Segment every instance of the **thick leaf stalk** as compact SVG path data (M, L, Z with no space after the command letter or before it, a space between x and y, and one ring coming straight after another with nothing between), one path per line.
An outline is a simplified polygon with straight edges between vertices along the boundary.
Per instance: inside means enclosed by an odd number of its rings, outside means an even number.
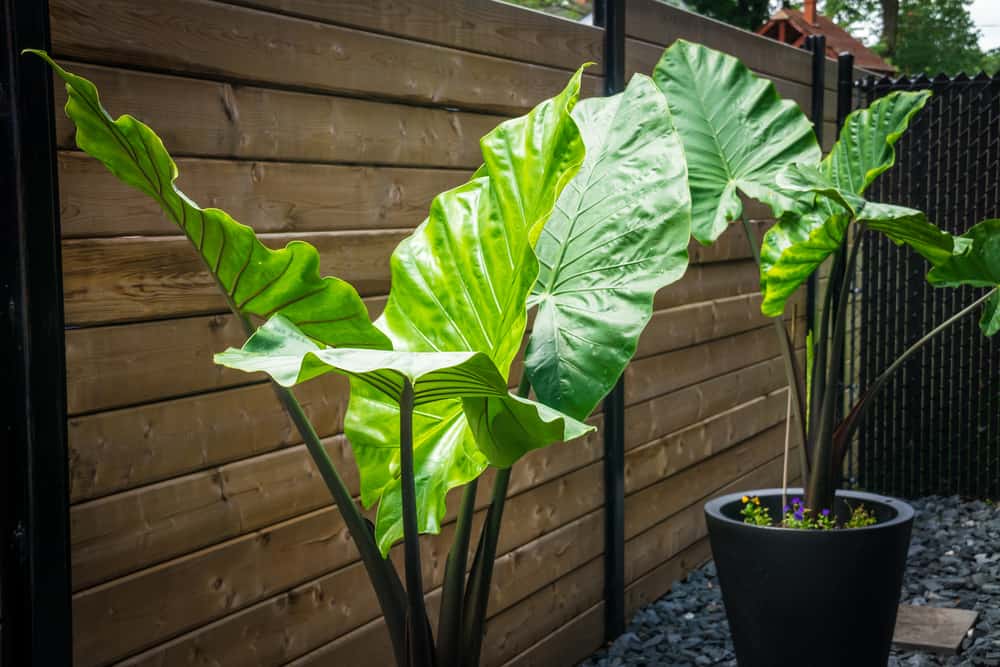
M430 635L424 598L417 518L417 503L414 477L413 440L414 390L408 377L403 383L400 399L400 471L402 483L405 569L408 605L407 612L407 632L410 663L413 667L430 667L434 664L433 639Z
M437 639L437 654L441 665L461 665L461 660L463 609L468 552L471 540L471 531L474 514L478 480L473 480L463 490L462 498L456 522L455 535L446 563L443 585Z

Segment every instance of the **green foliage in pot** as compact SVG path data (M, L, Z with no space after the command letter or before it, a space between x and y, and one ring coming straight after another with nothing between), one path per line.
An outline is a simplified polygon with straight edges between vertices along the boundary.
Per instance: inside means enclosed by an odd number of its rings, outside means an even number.
M769 205L778 221L766 234L758 254L763 299L762 312L775 320L802 430L803 476L808 480L805 504L817 512L831 507L847 446L876 394L895 370L930 338L986 301L981 327L988 336L1000 329L1000 222L988 219L958 238L938 228L920 210L864 200L865 190L896 161L894 146L931 94L925 91L893 93L849 115L831 152L823 158L807 117L791 102L780 100L772 84L757 77L736 58L679 40L665 52L652 76L667 95L675 123L685 147L694 205L695 237L708 243L741 214L740 193ZM917 342L877 378L840 424L833 423L837 400L843 400L834 383L844 358L848 294L861 239L865 233L882 233L899 245L907 245L930 263L929 281L936 286L968 285L993 289ZM781 317L790 296L831 256L844 279L827 287L819 322L810 323L809 388L807 397Z
M92 83L66 71L39 51L66 84L69 95L66 112L77 128L77 146L103 163L117 178L150 196L191 241L250 337L242 349L216 355L218 364L271 375L278 396L297 425L355 541L380 602L399 664L477 665L493 564L511 466L528 451L592 431L584 421L621 375L651 314L654 292L684 275L691 224L691 202L683 149L664 95L649 77L636 75L621 95L578 101L582 68L562 92L521 117L503 123L480 140L484 163L466 183L434 198L428 219L397 247L391 258L391 289L384 313L373 323L355 289L343 280L319 277L317 250L300 241L273 251L222 210L199 207L174 186L177 167L153 130L128 115L112 120ZM351 398L345 426L360 472L363 505L378 507L374 526L363 517L289 388L329 371L350 376ZM418 534L440 531L448 491L464 487L445 575L436 643L424 608ZM467 577L477 479L489 465L497 468L492 498ZM404 542L406 588L385 554L400 538ZM525 368L516 392L509 392L511 363L525 344ZM528 308L537 307L533 330L526 335Z

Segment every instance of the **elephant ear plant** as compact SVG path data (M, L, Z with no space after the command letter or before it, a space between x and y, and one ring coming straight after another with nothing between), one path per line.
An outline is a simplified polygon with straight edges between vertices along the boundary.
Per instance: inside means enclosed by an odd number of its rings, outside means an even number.
M757 255L760 268L763 313L774 318L789 377L795 411L802 426L802 471L807 483L805 506L817 516L831 508L846 448L876 394L898 367L934 335L987 301L981 328L988 336L1000 329L1000 221L984 221L959 238L939 229L919 210L864 200L865 189L896 162L894 145L929 98L930 92L896 92L848 115L834 148L823 158L809 121L793 102L780 100L772 84L758 78L736 58L679 40L664 53L652 76L667 95L677 129L684 142L693 197L695 237L704 242L712 241L729 222L742 216L738 193L769 205L778 221L765 235ZM930 263L929 282L939 286L969 285L994 289L919 340L877 378L839 426L834 423L836 404L843 396L835 387L836 370L843 364L848 295L861 238L867 232L877 232L913 249ZM819 323L812 323L808 396L801 384L793 349L781 318L789 297L831 256L843 279L837 284L831 281L825 293ZM856 233L848 241L848 230L853 224ZM747 230L748 242L754 247L756 241Z
M636 75L622 94L578 102L582 67L562 92L521 117L503 123L480 140L484 162L467 183L434 198L427 220L397 247L391 258L391 289L384 312L373 324L355 288L340 279L319 277L317 251L297 240L280 250L269 250L251 231L218 209L201 209L174 186L177 168L154 131L128 115L113 120L100 104L96 87L37 52L67 84L67 114L77 127L77 146L103 163L119 179L152 197L195 247L249 336L245 346L216 355L220 365L270 374L280 400L298 428L352 535L376 592L399 665L478 665L493 566L511 466L528 451L581 436L594 428L583 422L622 374L651 315L654 292L684 275L691 224L691 204L683 149L663 93L650 78ZM377 507L374 525L363 516L289 388L330 371L349 376L352 394L344 426L360 472L362 504ZM440 532L448 491L464 486L444 575L438 631L435 640L425 606L418 535ZM496 469L493 491L470 570L468 562L478 477L490 466ZM526 336L528 308L538 307L517 392L510 392L510 370ZM403 540L405 589L387 553L397 541Z

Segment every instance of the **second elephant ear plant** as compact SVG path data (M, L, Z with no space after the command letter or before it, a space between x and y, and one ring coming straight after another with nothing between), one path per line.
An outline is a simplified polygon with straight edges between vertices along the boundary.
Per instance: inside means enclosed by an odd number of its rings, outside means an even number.
M824 158L808 120L793 102L780 99L772 83L757 77L735 58L682 41L667 49L652 76L665 93L685 149L694 204L693 233L702 242L712 242L730 222L742 217L741 195L770 206L776 220L758 248L748 228L747 237L759 262L763 314L774 317L799 427L800 465L806 488L785 498L785 489L749 490L715 499L706 505L707 522L738 660L748 665L818 665L885 664L888 656L914 512L901 500L838 489L847 448L875 397L895 371L937 333L984 305L981 326L987 336L1000 329L1000 220L986 220L959 237L938 229L920 210L863 199L867 188L895 163L895 145L931 94L925 91L893 93L848 116L834 146ZM928 280L936 286L970 285L989 289L954 316L936 326L879 375L839 424L834 420L843 396L836 383L844 358L850 288L864 235L880 233L920 254L930 265ZM828 260L841 280L828 282L817 321L809 323L806 374L797 371L797 358L782 319L790 296Z
M513 464L528 451L581 436L594 428L584 422L621 375L651 314L654 292L681 277L686 269L692 210L686 164L665 95L650 78L638 74L618 96L578 101L582 67L562 92L521 117L503 123L480 140L484 163L465 184L435 197L427 219L397 247L390 260L391 288L384 312L373 323L355 288L341 279L320 276L318 251L298 240L277 251L262 245L252 230L218 209L199 207L175 186L177 167L154 131L128 114L113 120L101 105L95 86L36 51L67 85L66 113L75 124L77 146L104 164L119 179L154 199L192 244L249 337L244 346L216 355L217 363L246 371L267 373L312 456L354 540L379 601L398 665L478 665L502 516ZM351 395L344 426L360 473L362 505L378 508L372 523L362 513L289 388L330 371L350 377ZM443 581L424 582L418 534L440 532L449 491L463 486ZM495 469L492 493L479 539L472 536L478 478L490 467ZM438 583L442 585L436 637L424 601L425 591ZM387 554L402 540L405 587ZM527 335L524 371L519 379L509 374ZM532 331L526 332L530 306L537 308Z

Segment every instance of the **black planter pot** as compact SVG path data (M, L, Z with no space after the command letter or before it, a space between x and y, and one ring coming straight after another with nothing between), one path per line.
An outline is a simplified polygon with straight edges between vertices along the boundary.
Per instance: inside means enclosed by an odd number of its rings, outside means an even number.
M765 489L728 495L709 501L705 507L710 541L740 667L883 667L887 664L913 521L913 508L902 501L872 494L846 491L837 492L837 517L849 516L850 508L862 503L875 514L879 523L865 528L822 531L753 526L741 522L742 495L758 496L774 518L781 516L781 489ZM788 498L802 494L801 489L790 489Z

